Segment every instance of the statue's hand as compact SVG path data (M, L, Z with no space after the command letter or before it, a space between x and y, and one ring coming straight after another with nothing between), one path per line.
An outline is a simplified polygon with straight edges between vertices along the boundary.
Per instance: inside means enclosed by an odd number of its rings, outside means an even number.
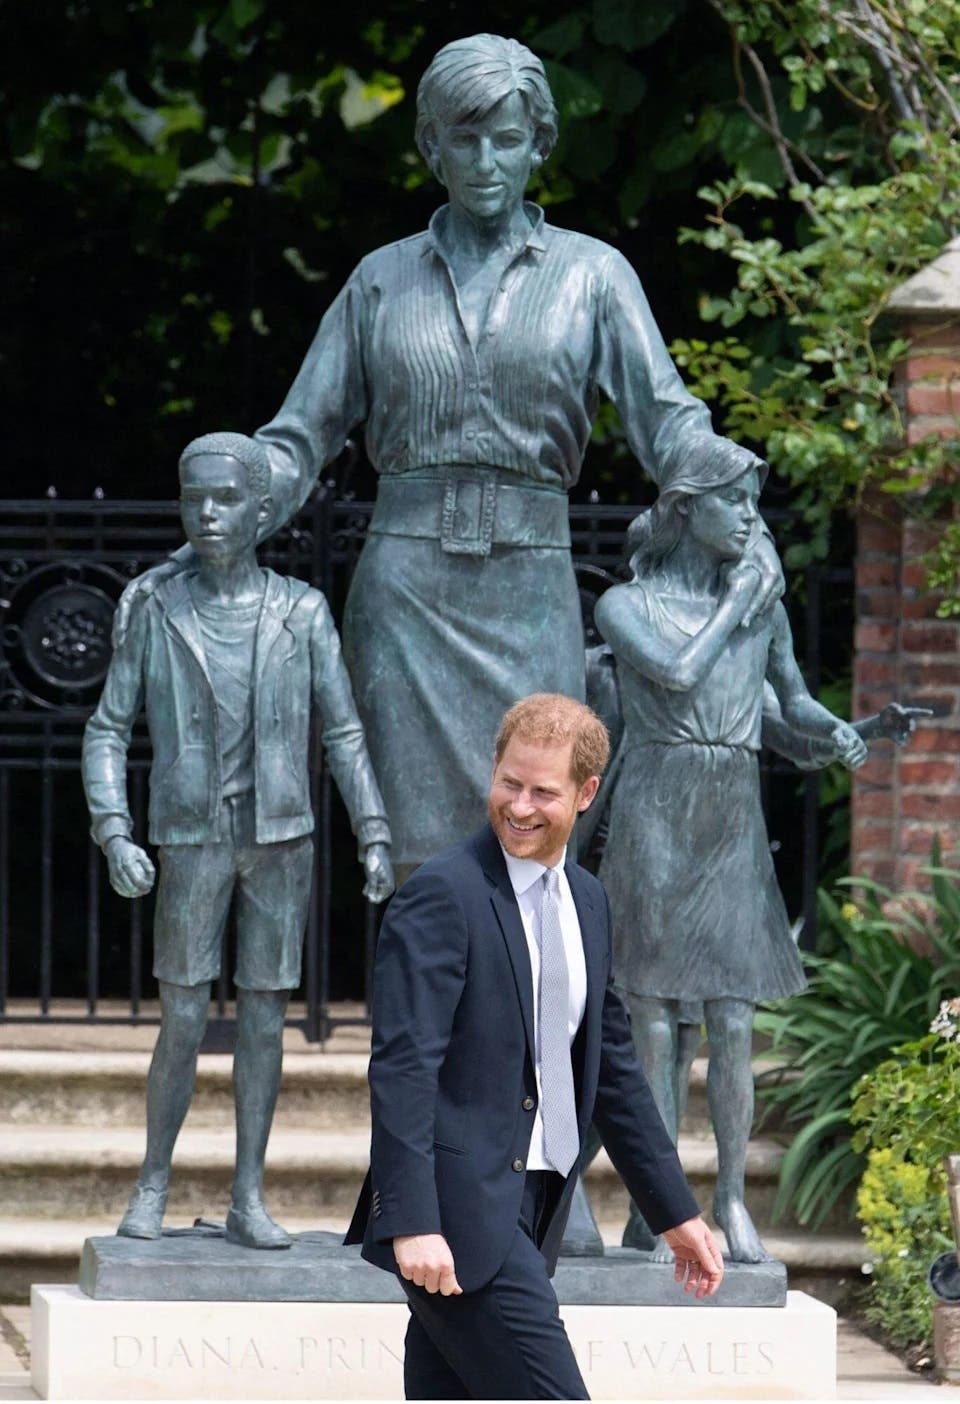
M182 563L171 559L152 567L135 578L125 587L114 616L112 636L114 649L122 644L128 629L133 609L140 600L149 598L162 582L183 569Z
M839 722L831 735L831 741L835 747L835 758L850 770L858 769L867 759L868 751L866 743L849 723Z
M747 611L753 609L756 599L762 590L763 578L759 565L750 555L746 554L730 565L726 572L725 583L726 594L730 598L746 602Z
M370 844L365 848L363 860L366 880L362 894L373 903L383 903L392 893L396 886L391 862L389 845L380 842Z
M129 898L145 896L152 888L155 878L155 868L145 851L130 840L122 836L117 836L109 840L106 851L111 886L119 895Z
M748 546L743 559L754 565L760 573L761 583L756 595L741 621L741 627L746 628L761 614L784 594L785 580L781 563L774 543L765 532L761 532Z
M930 708L906 707L893 701L881 710L878 716L876 726L876 736L892 740L897 746L905 746L916 729L919 718L934 715Z

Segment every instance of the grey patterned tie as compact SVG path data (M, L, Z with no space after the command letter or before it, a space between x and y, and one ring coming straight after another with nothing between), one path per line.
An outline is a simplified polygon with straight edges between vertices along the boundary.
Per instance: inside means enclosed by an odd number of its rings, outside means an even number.
M560 921L558 872L552 867L543 876L540 910L540 967L538 1013L538 1037L540 1061L541 1111L546 1155L560 1174L567 1175L580 1154L569 1038L569 979Z

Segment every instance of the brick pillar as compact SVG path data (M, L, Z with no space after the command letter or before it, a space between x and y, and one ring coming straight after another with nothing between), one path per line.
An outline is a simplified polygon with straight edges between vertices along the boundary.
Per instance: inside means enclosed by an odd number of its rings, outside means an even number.
M892 499L875 500L865 503L858 520L853 715L857 717L880 709L889 699L929 707L934 713L904 750L880 742L853 780L851 869L897 889L919 886L918 869L928 860L934 835L939 835L946 864L960 867L960 621L936 619L937 597L926 588L921 556L934 542L938 524L900 516ZM938 270L939 261L900 289L891 304L900 312L911 348L898 371L908 442L916 442L933 432L949 438L960 435L960 298L955 308L938 303L935 317L920 296L925 275ZM947 270L960 273L960 240L941 257L956 253Z

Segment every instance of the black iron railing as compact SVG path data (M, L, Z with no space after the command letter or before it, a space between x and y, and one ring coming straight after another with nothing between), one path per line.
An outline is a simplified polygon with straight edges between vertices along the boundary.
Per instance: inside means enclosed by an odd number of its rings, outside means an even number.
M153 983L150 974L152 897L128 903L110 890L102 857L89 838L79 773L82 727L96 701L109 660L111 615L125 583L178 546L181 536L177 503L49 500L0 502L0 1021L153 1022L156 1016L142 1008ZM367 999L378 914L359 896L362 883L345 818L315 737L313 758L316 864L305 949L304 978L294 1017L311 1041L323 1040L338 1021L330 1015L331 998ZM372 512L372 503L339 499L330 482L318 488L292 525L265 544L260 557L275 569L308 579L323 589L338 620ZM638 508L598 503L571 505L573 552L590 643L593 601L618 575L625 527ZM803 913L808 934L815 923L819 819L816 776L806 779L802 815L773 844L790 850L780 868L790 905ZM819 680L824 586L850 592L850 570L808 569L805 594L791 609L810 686ZM144 835L149 744L142 723L134 732L129 759L129 793L137 834ZM778 792L795 796L799 779L792 767L764 758L762 783L769 813ZM219 1018L225 1019L230 996L229 941L216 994ZM789 530L790 514L775 510L766 515L780 532Z

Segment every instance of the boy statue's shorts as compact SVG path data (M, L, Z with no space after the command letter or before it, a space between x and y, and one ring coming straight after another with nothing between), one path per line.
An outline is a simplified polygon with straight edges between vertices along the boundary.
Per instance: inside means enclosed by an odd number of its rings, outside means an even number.
M160 876L154 925L154 977L169 983L192 986L217 980L221 974L223 941L232 895L236 893L237 945L236 986L253 990L292 990L300 983L302 947L311 889L314 850L311 834L281 842L258 844L253 839L252 796L225 800L221 817L221 839L202 844L166 846L159 849Z

